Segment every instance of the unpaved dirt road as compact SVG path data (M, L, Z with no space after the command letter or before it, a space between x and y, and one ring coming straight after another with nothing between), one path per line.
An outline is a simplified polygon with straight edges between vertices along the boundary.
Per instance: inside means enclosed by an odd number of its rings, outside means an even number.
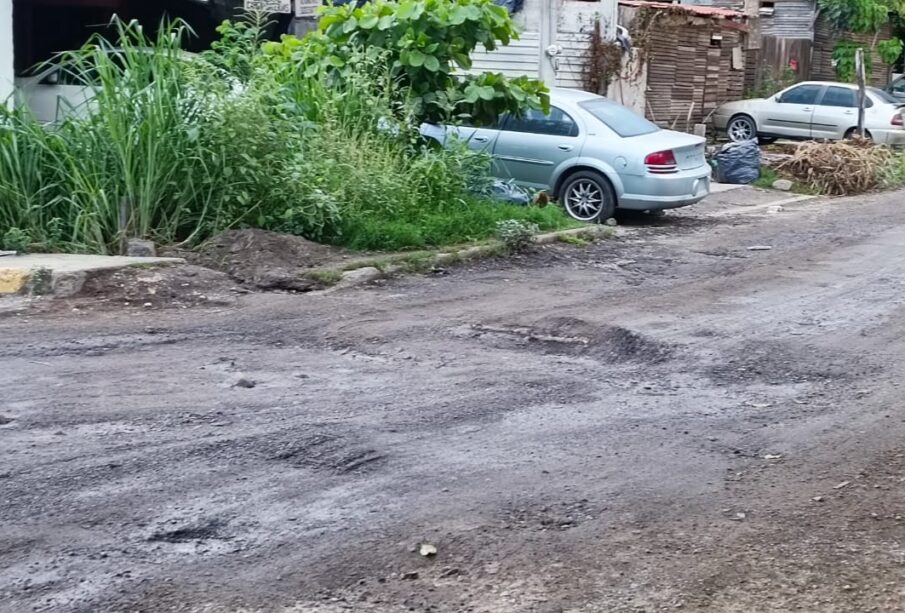
M161 310L134 308L16 315L0 319L0 610L7 612L205 611L600 613L674 610L724 612L886 612L905 608L905 208L902 193L823 203L811 200L779 213L708 204L629 229L625 236L584 249L558 247L519 259L478 264L439 275L396 280L379 287L317 295L252 294L232 307ZM426 559L415 550L421 541L436 545L437 555Z

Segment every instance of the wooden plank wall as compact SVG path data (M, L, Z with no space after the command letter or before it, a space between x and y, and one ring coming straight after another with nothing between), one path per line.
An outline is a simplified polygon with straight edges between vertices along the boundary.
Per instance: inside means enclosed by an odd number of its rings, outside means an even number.
M836 81L837 77L835 69L832 64L832 57L833 51L838 41L845 40L857 43L863 43L866 49L870 48L876 35L872 33L837 32L825 19L821 18L816 22L815 37L811 61L811 80L817 80ZM877 52L872 52L872 71L869 77L870 84L879 87L885 88L888 83L890 71L890 66L882 61ZM893 34L891 25L887 24L879 33L877 40L892 38Z
M695 123L702 123L714 109L728 101L741 99L745 84L745 52L743 36L738 30L724 27L720 20L696 18L683 19L679 24L676 19L663 20L651 37L648 59L647 117L662 126L690 132ZM733 66L733 48L741 50L741 67ZM714 34L722 34L721 44L716 45L711 42Z

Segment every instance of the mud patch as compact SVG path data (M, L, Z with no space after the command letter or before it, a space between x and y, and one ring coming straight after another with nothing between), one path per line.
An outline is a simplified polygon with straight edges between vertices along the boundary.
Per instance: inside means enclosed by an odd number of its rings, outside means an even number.
M803 344L777 341L746 342L729 354L723 362L713 366L707 370L707 376L716 383L745 383L758 382L773 385L781 385L793 383L824 383L832 381L846 381L854 376L868 374L872 370L866 361L837 353L828 355L824 350ZM856 372L851 365L859 364Z
M195 450L194 455L229 463L245 464L263 462L342 475L364 473L379 466L386 460L386 456L365 443L330 431L327 427L314 432L307 427L304 432L296 434L288 431L237 438L222 439Z
M616 363L628 361L658 364L670 358L674 351L673 347L628 329L617 326L600 326L575 318L561 317L548 319L531 326L474 324L464 330L458 329L459 334L490 343L500 348L527 350L548 354L591 357L603 362Z
M285 462L298 467L326 470L339 474L346 474L362 472L384 461L385 457L373 449L349 447L341 438L326 434L318 434L281 442L276 451L268 458L274 461Z
M583 499L572 502L562 502L550 505L540 506L529 506L505 509L502 514L503 528L508 529L543 531L563 531L575 528L587 521L594 520L602 509L594 510L588 499Z
M226 523L218 519L214 519L203 523L181 527L171 530L163 530L155 532L147 539L150 542L181 543L188 543L207 540L227 540L231 538L229 535L224 534Z
M199 306L227 306L236 303L237 286L226 274L200 267L188 265L169 266L150 268L133 267L110 271L100 271L90 275L75 298L78 307L95 307L107 305L119 308L124 306L138 309L159 308L181 308ZM68 306L72 306L72 301L68 301Z

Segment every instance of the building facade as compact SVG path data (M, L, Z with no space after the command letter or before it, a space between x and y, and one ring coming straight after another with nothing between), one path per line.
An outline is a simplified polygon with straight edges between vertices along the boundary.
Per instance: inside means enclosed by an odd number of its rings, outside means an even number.
M13 45L13 11L12 0L0 0L0 103L11 103L11 98L13 91L14 68Z

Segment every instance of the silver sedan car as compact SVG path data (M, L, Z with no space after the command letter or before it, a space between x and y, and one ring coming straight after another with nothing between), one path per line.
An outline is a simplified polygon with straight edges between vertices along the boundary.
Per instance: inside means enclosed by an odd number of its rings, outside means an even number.
M726 132L730 139L737 142L758 137L763 144L781 138L801 140L810 139L840 140L849 138L855 133L858 120L858 91L856 86L844 83L826 82L802 82L786 89L769 98L738 101L722 105L713 114L713 124L716 130ZM905 146L905 116L902 111L905 101L899 100L884 90L868 87L866 91L865 124L866 136L878 143L893 146Z
M551 92L551 112L547 115L540 111L531 111L521 117L502 116L496 125L485 127L423 126L422 133L443 143L452 136L466 141L471 148L492 154L494 175L502 179L511 179L524 187L546 191L559 201L572 218L587 222L602 221L611 217L617 209L656 211L690 205L709 195L711 170L705 159L705 140L700 137L662 129L626 108L603 97L575 90L555 89Z

